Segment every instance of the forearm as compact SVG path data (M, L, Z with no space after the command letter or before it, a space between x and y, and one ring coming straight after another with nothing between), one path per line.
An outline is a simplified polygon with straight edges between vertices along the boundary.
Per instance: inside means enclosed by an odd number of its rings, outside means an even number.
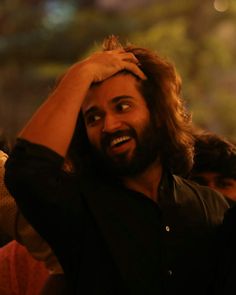
M71 70L62 80L55 90L38 110L19 135L19 137L27 140L31 142L43 145L53 150L63 157L65 156L72 137L79 112L82 103L90 86L91 81L87 75L79 75L79 73Z

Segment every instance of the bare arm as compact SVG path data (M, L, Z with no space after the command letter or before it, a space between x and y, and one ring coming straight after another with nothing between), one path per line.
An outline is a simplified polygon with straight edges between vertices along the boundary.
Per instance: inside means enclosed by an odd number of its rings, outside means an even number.
M116 73L123 70L127 70L131 72L142 79L146 79L144 75L137 65L138 61L133 54L124 51L119 49L119 50L108 51L95 53L85 60L79 63L74 64L67 72L55 90L33 116L26 126L20 134L19 137L27 140L31 142L43 145L53 150L64 157L66 155L68 147L72 138L77 119L81 106L92 83L103 81Z

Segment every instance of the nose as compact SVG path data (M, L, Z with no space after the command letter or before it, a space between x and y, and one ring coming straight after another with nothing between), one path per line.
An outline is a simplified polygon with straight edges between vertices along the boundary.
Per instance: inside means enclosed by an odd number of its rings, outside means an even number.
M106 114L106 115L103 122L103 127L102 131L105 133L111 133L120 129L122 125L122 123L119 118L115 115L111 114Z

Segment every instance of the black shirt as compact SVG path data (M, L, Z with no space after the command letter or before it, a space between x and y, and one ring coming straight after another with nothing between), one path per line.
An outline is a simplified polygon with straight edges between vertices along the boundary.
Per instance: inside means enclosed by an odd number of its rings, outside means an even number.
M6 166L6 184L27 218L51 246L63 267L69 283L72 287L74 294L110 294L161 295L178 294L209 294L209 287L214 275L214 259L213 252L216 232L223 219L225 212L229 207L223 196L205 187L200 186L177 176L165 174L159 188L158 204L152 201L142 194L122 187L118 182L105 179L99 175L99 171L77 175L70 175L62 171L62 167L64 159L54 152L42 146L20 140L10 156Z

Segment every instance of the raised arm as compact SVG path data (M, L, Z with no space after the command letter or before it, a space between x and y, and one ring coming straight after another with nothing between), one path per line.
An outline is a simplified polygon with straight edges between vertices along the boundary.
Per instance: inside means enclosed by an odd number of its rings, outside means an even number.
M37 111L20 134L19 137L27 140L33 143L40 144L53 150L63 157L65 156L72 137L77 119L81 106L92 83L100 82L123 70L128 70L141 79L145 79L144 75L137 65L138 61L132 53L128 53L121 49L109 51L99 52L92 55L87 59L73 65L66 73L55 90Z

